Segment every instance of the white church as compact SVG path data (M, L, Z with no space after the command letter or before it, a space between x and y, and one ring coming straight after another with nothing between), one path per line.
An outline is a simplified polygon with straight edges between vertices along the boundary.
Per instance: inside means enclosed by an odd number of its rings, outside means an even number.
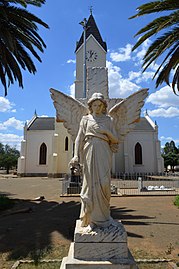
M70 172L69 166L68 165L73 155L73 142L71 138L63 124L63 121L54 117L40 117L35 113L30 122L24 126L24 138L21 143L21 153L18 162L18 176L40 176L59 177ZM160 142L158 139L158 126L152 120L146 112L144 117L141 117L139 121L135 125L134 129L125 136L125 140L120 145L118 153L114 153L113 160L112 173L160 173L164 171L164 165L160 150ZM106 68L106 63L107 45L102 38L92 14L90 14L87 24L86 37L86 64L87 70L91 68ZM84 38L82 33L80 40L77 43L75 52L76 54L76 69L75 92L75 98L79 99L83 98L83 60ZM49 101L51 101L49 95Z

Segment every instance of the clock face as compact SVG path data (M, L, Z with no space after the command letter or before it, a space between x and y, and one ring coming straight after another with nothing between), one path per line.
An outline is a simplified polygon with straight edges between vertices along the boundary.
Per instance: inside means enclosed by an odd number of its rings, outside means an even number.
M86 52L86 59L88 62L92 62L96 60L98 55L97 54L94 50L90 50Z

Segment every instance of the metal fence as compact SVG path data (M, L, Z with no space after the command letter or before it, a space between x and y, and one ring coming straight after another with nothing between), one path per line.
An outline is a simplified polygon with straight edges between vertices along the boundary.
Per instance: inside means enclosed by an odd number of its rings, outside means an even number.
M117 173L111 175L111 194L115 196L134 195L175 195L179 194L179 174L175 173L171 174L162 173L158 174L148 173ZM75 182L71 182L71 178L70 175L66 175L62 182L62 191L61 195L79 195L81 188L82 180L81 178Z

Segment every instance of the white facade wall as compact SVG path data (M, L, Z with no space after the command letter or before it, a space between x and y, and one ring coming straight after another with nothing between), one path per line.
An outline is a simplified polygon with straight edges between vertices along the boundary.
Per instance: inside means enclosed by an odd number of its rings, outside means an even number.
M149 132L145 131L145 132L140 131L140 132L136 131L132 132L127 135L125 143L126 143L126 150L123 154L128 154L128 158L126 158L126 162L125 167L127 171L133 173L146 172L152 172L156 173L157 172L157 168L156 147L156 142L154 139L154 132ZM135 146L137 142L139 142L142 148L142 164L135 164ZM128 165L128 170L127 168Z
M33 174L39 173L43 173L41 174L48 173L48 157L52 152L52 137L54 133L54 130L39 130L35 131L29 130L31 131L27 131L26 136L26 153L25 172L26 174L31 173L35 173ZM39 162L40 147L42 143L45 143L47 147L47 161L46 165L40 165Z
M69 163L72 157L73 149L73 144L71 138L71 136L69 135L62 122L60 122L55 124L55 132L53 136L52 143L52 153L50 157L50 162L49 169L48 173L52 175L57 174L69 173L70 171L69 167ZM68 150L69 151L65 150L65 142L66 136L68 139Z
M90 50L94 50L97 54L98 55L96 60L92 62L90 62L86 61L86 67L106 67L106 53L104 49L102 47L91 34L86 41L86 51ZM78 50L76 54L76 72L75 91L75 98L83 98L83 44Z
M113 168L112 172L115 173L125 172L126 173L159 173L164 171L163 157L161 157L160 146L160 142L158 139L158 133L156 129L148 131L146 130L134 130L126 135L124 142L119 146L119 152L115 154L115 156L113 159ZM142 150L142 164L135 164L135 144L140 143Z

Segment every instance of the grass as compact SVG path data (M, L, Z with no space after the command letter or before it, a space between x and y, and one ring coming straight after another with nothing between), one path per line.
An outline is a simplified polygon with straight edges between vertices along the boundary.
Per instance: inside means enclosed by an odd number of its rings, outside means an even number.
M179 196L178 194L175 198L174 203L174 205L178 207L179 209Z
M18 269L59 269L60 267L60 263L56 262L49 262L47 263L40 263L37 265L33 263L27 264L29 263L23 263L18 266Z
M158 263L139 263L137 264L139 269L168 269L170 268L168 264L169 263L164 262L160 262Z
M38 265L32 264L20 264L18 268L19 269L59 269L60 267L60 263L54 262L50 262L52 263L42 263ZM168 264L166 263L149 263L151 264L147 263L141 263L139 264L138 265L139 269L169 269Z
M62 258L68 255L69 245L59 245L58 249L57 247L50 246L52 247L44 249L37 249L32 252L31 251L27 257L25 258L22 257L18 259L14 259L14 264L16 260L23 260L25 261L20 263L17 268L18 269L59 269L61 264L60 260L64 259ZM50 261L44 261L42 260L52 260ZM5 258L8 260L8 257ZM28 262L29 259L31 261L29 262ZM27 260L27 261L26 263L25 260ZM0 262L1 264L1 259Z
M11 199L3 195L0 195L0 211L1 211L12 208L14 204L14 201Z

